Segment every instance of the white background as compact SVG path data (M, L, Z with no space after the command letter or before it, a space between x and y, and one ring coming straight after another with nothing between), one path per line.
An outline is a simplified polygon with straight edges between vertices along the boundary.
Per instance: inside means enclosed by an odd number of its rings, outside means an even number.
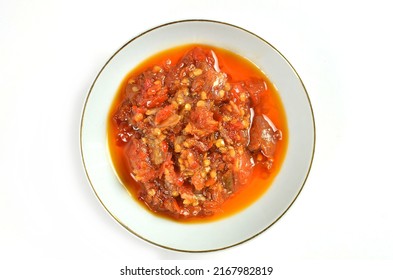
M98 279L114 279L125 265L152 265L172 264L164 260L187 260L182 267L200 264L202 266L252 264L274 265L276 279L314 277L324 279L329 277L374 275L376 279L391 279L393 274L387 267L393 263L393 140L392 125L393 117L392 88L393 76L392 9L388 1L247 1L100 1L0 0L0 278L5 279L37 278L46 279L59 279L82 276ZM172 21L194 18L210 19L233 23L259 35L276 47L295 67L307 88L314 110L317 133L317 142L313 167L303 191L285 216L265 233L242 245L220 252L195 254L174 252L153 246L132 235L114 221L97 200L85 176L79 152L79 126L83 104L90 86L98 72L114 52L133 37L155 26Z

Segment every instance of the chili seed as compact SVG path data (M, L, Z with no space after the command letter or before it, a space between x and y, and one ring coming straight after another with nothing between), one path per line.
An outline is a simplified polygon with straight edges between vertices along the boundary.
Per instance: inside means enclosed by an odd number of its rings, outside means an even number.
M190 203L190 201L188 199L184 199L183 202L184 205L189 205Z
M240 99L242 102L246 101L246 95L243 91L240 95Z
M134 119L137 123L138 122L143 120L143 114L139 113L137 113L136 115L135 113Z
M229 150L224 146L220 147L219 148L220 152L223 153L225 153Z
M178 109L178 103L176 101L172 101L171 103L174 109Z
M153 131L153 135L157 136L161 135L161 130L158 128L154 128Z
M152 109L147 110L145 114L149 116L150 115L156 114L155 113L159 110L156 108Z
M184 103L184 99L182 95L178 95L176 99L177 103L181 105L182 104Z
M198 76L202 74L203 71L201 70L203 69L197 68L196 69L195 68L193 72L194 76Z
M183 85L187 85L187 87L190 83L189 79L188 78L184 78L181 80L181 84Z
M229 116L225 115L223 117L223 121L226 122L232 121L231 120L231 118Z
M225 143L223 139L217 139L215 143L216 147L221 148L219 147L224 147L225 145Z
M225 93L225 91L221 89L218 94L219 94L219 97L222 98L224 97Z
M157 65L153 67L153 72L156 73L163 71L161 70L163 69L159 66Z
M198 106L196 107L204 107L206 103L205 101L201 100L199 100L196 105Z

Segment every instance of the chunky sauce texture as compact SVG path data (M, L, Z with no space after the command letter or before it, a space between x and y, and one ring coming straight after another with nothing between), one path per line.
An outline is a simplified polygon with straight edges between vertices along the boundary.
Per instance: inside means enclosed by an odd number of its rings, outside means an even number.
M228 216L248 206L262 195L268 187L279 169L284 157L288 137L285 114L276 89L256 66L240 56L219 48L202 45L187 45L168 50L151 57L128 74L119 88L108 117L108 144L114 166L122 182L137 199L155 213L181 221L207 221Z

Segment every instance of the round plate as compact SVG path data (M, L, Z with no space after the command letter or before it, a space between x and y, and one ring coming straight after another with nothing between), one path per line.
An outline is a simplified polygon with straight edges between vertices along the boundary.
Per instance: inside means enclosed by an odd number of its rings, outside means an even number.
M282 54L266 41L258 36L242 28L226 23L204 20L185 20L162 25L145 32L129 41L114 54L102 68L91 87L84 106L80 130L80 144L83 163L89 182L101 203L114 219L132 233L149 242L169 249L195 252L219 250L239 244L256 236L264 231L277 221L288 209L299 194L306 180L311 167L315 144L315 129L313 113L307 92L298 74ZM197 43L211 45L230 50L250 60L260 68L277 88L286 112L289 135L287 153L280 171L266 193L252 205L235 215L209 223L181 223L158 217L145 209L132 197L118 179L112 165L108 149L106 136L107 130L106 122L109 109L119 85L128 72L151 55L172 47L191 43Z

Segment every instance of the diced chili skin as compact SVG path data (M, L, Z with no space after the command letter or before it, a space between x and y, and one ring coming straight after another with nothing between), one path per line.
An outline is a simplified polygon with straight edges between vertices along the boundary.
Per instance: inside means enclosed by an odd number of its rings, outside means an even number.
M256 107L261 103L264 96L266 94L267 88L265 81L258 79L252 79L245 82L244 86L247 91L250 95L251 103L253 107Z
M150 100L147 100L145 104L146 107L149 108L154 108L158 106L167 100L166 92L162 92L162 93L156 96Z
M129 142L127 147L126 152L127 161L129 165L133 175L137 181L144 182L148 182L156 178L156 172L150 161L150 155L149 157L148 147L139 139L131 138Z
M207 53L204 49L197 47L191 51L191 56L186 56L188 57L192 57L193 61L194 61L199 64L207 61L207 57L208 57Z
M244 82L235 82L237 83L233 83L231 88L229 92L229 100L230 100L236 103L240 100L240 94L246 91L244 87Z
M132 115L132 104L127 98L126 100L122 102L118 109L113 118L113 120L115 120L117 126L121 124L119 123L126 122L126 124L131 117Z
M228 191L233 192L234 190L234 183L235 185L234 179L233 172L229 170L223 175L222 179L223 181L223 185Z
M261 147L262 141L261 137L262 133L262 129L267 128L266 122L263 118L262 116L255 116L253 120L253 123L250 130L250 142L247 148L251 151L255 151L260 149Z
M122 102L112 120L115 126L118 130L117 137L117 144L119 145L123 145L128 142L130 138L134 136L135 132L135 127L131 124L133 124L133 122L132 118L134 114L133 111L133 106L127 98L126 100Z
M209 53L209 51L202 49L204 48L196 47L191 50L185 54L178 64L178 68L188 67L192 65L196 66L197 67L210 61L212 59L208 59Z
M161 144L161 145L163 152L167 153L168 151L168 145L166 141L162 141Z
M119 124L119 131L116 138L116 142L118 146L120 146L124 145L129 142L129 140L135 136L135 133L131 130L129 125L127 123L123 122Z
M181 176L175 169L173 158L173 156L171 153L167 153L167 156L165 161L161 166L159 170L159 178L165 180L165 185L168 191L172 193L173 191L177 190L177 187L181 186L184 182L183 178Z
M191 179L191 182L193 186L194 186L196 190L200 191L201 190L205 187L205 183L206 179L202 177L202 176L201 172L195 172Z
M231 144L234 145L234 144L243 145L247 143L248 141L248 137L247 130L245 130L241 122L239 121L235 121L234 123L230 123L230 122L223 124L221 131L221 133L226 141Z
M246 184L252 173L255 165L254 161L251 155L251 153L250 155L246 149L245 151L237 156L235 160L235 164L233 166L233 171L235 186L240 186Z
M223 73L221 72L217 72L213 69L213 66L208 67L205 67L206 69L204 73L194 79L191 87L191 91L196 92L202 91L202 90L208 93L208 97L214 99L214 100L218 100L221 98L218 93L224 86L227 80L227 76Z
M167 146L165 141L160 141L159 139L155 138L145 138L148 140L146 140L148 147L150 160L154 165L158 166L162 164L165 160L167 155ZM164 145L162 144L165 143Z
M136 84L132 83L128 83L126 86L125 91L125 95L128 100L134 100L136 96L138 91L139 91L139 87Z
M197 107L191 114L190 119L191 123L198 129L202 129L206 131L208 132L206 133L212 133L218 129L219 125L219 124L213 117L213 112L212 112L205 107Z
M203 153L207 152L210 150L213 145L213 138L208 136L207 137L203 137L198 139L194 138L189 138L188 141L192 147L193 146L195 150L196 149Z
M165 120L172 115L175 114L175 110L173 106L174 105L167 105L158 111L155 116L155 123L158 124L162 123Z
M133 104L139 107L150 108L154 108L160 105L168 99L167 88L164 84L164 77L162 72L158 74L148 70L144 72L135 79L134 83L127 85L126 90L126 95L130 96L130 99Z
M252 126L250 130L250 142L247 148L251 151L261 150L264 156L271 158L273 157L276 149L277 139L277 134L271 126L264 116L255 116L253 122Z

